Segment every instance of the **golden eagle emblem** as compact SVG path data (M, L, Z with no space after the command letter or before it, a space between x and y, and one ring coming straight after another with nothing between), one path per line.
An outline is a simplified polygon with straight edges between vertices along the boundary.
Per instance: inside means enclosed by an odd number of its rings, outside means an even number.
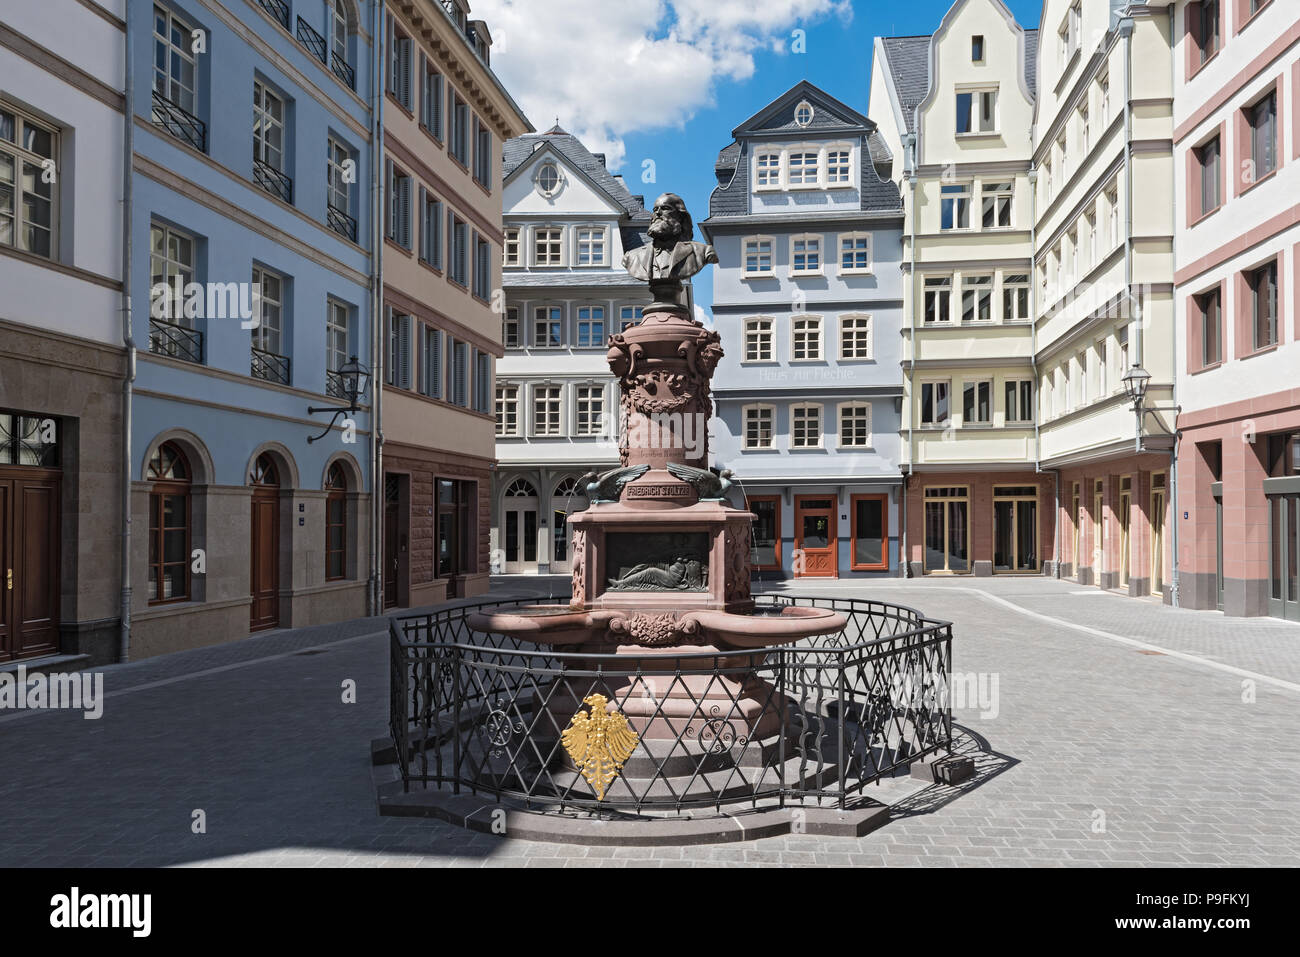
M589 713L580 709L572 716L569 726L562 732L561 741L576 766L596 792L598 801L602 801L607 788L618 775L624 763L638 745L639 736L630 726L625 716L616 710L612 712L606 712L607 699L603 695L594 694L585 698L583 703L591 707Z

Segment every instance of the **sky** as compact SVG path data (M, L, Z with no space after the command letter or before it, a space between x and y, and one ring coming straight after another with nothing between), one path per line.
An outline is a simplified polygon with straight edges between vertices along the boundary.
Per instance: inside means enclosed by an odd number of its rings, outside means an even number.
M592 152L605 152L610 171L623 174L633 194L644 194L648 204L663 190L681 194L696 221L706 218L717 153L731 141L730 131L804 78L859 111L867 113L874 36L931 34L952 4L947 0L471 0L472 17L486 21L493 36L492 63L495 71L539 132L556 124L580 137ZM1037 27L1043 0L1005 0L1022 27ZM707 307L712 300L711 269L695 279L695 301Z

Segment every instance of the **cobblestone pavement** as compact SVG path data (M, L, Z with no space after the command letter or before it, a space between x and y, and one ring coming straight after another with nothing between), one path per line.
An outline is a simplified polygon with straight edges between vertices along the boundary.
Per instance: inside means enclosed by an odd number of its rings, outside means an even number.
M746 844L656 849L573 848L473 834L434 821L377 816L369 771L369 742L386 729L388 657L382 618L291 631L104 669L106 702L100 721L66 711L0 712L0 802L5 818L0 865L199 865L510 866L577 865L599 857L610 867L742 863L856 865L1294 865L1300 857L1300 625L1178 610L1044 579L798 584L798 593L852 594L900 602L954 622L956 674L981 676L996 697L955 710L962 749L976 756L977 775L959 788L931 786L895 805L890 824L859 840L780 837ZM503 596L553 584L512 578L493 584ZM342 685L356 681L357 704L343 703ZM206 833L191 832L196 809L206 816Z

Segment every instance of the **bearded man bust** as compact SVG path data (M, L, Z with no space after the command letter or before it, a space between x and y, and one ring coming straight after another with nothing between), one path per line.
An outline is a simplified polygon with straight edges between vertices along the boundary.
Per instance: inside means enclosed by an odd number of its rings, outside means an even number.
M655 200L648 232L651 243L628 252L623 259L623 266L633 278L648 282L655 297L667 303L681 305L682 282L702 271L706 265L719 263L716 253L711 245L692 241L693 221L681 197L673 193L664 193Z

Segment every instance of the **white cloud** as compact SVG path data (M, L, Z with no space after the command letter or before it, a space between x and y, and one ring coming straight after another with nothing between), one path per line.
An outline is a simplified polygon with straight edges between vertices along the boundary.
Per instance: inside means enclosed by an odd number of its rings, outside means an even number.
M624 136L630 132L682 127L699 109L710 104L717 81L742 81L753 75L755 51L788 49L792 31L829 16L852 17L848 0L549 0L472 0L472 16L486 21L493 37L492 64L504 84L539 130L549 129L558 117L561 126L580 137L591 150L606 153L609 166L618 169L625 160Z

